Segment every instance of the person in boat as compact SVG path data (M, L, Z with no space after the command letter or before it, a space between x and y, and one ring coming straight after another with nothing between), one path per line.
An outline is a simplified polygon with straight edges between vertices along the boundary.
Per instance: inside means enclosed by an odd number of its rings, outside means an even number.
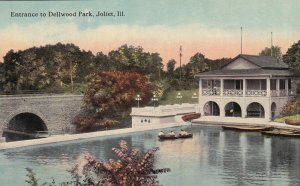
M180 136L184 136L189 134L185 131L186 130L181 129L181 131L179 133Z
M172 137L176 137L174 136L176 135L174 131L170 131L172 132L168 133L168 136Z
M164 136L166 134L162 131L161 130L158 134L158 136Z

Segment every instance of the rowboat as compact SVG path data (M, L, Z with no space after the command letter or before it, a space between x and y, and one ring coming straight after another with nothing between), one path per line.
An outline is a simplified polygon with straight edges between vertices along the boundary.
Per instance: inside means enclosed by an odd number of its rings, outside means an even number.
M292 129L283 129L275 128L275 129L268 131L262 131L261 133L265 135L273 135L277 136L292 137L300 137L300 131Z
M36 131L35 134L35 138L46 138L50 136L51 135L47 132L49 131Z
M189 133L185 135L180 135L179 133L178 138L192 138L193 136L193 134L191 133Z
M289 119L285 119L285 123L291 125L293 125L300 126L300 121L298 120Z
M201 116L201 114L199 113L189 113L191 114L187 114L182 116L182 120L186 122L186 121L190 121L194 119L200 118Z
M191 133L186 134L188 135L179 135L171 136L167 134L165 135L158 136L160 140L172 140L177 139L192 138L193 136L193 134Z
M274 127L258 126L253 126L237 125L223 125L222 128L226 130L231 130L246 131L250 132L265 131L270 130Z

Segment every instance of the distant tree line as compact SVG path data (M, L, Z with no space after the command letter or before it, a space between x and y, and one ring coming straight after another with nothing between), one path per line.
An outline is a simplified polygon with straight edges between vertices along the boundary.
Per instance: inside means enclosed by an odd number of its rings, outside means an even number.
M16 51L10 50L4 57L3 63L0 63L0 91L6 93L21 93L24 91L48 92L53 93L58 90L64 92L73 92L73 87L75 87L74 91L84 93L85 108L78 114L73 123L77 126L77 132L88 131L92 131L113 126L129 116L130 108L136 104L136 95L140 94L142 98L140 104L142 106L150 103L153 94L162 99L168 91L196 88L198 87L198 82L194 75L203 72L219 69L233 59L225 58L215 60L209 59L199 52L190 57L189 62L179 67L175 59L170 59L166 65L166 71L159 53L153 53L145 52L141 46L137 47L125 45L120 46L118 49L110 51L107 55L99 52L94 55L91 51L82 50L77 46L73 44L68 44L56 43L58 44L38 47L34 47L24 50ZM290 66L296 75L300 73L300 41L291 46L288 50L286 54L282 55L280 47L276 46L272 48L267 47L261 51L259 55L271 55L282 60Z
M176 61L173 59L169 60L167 64L166 78L168 82L168 84L171 88L176 90L185 89L197 88L198 86L198 80L194 78L196 74L203 72L220 69L221 67L225 65L231 61L231 58L225 58L213 60L207 58L206 59L204 55L200 53L197 53L191 57L188 63L184 64L181 68L179 67L175 69L175 67ZM181 77L180 79L180 75L181 73Z
M284 62L285 63L289 66L291 71L293 72L295 76L299 76L300 74L300 40L297 42L290 46L285 54L282 54L281 48L278 46L267 47L260 52L259 55L272 56Z
M186 83L194 80L194 75L198 73L219 68L231 59L212 60L205 58L204 54L198 53L191 57L189 62L180 68L176 67L176 61L172 58L167 64L167 70L164 72L164 66L159 53L154 53L144 52L143 48L125 45L120 46L118 49L111 51L106 55L101 52L94 54L90 51L81 50L79 47L73 44L68 44L56 43L58 44L28 48L30 49L16 51L10 50L4 57L3 63L0 63L0 91L8 93L18 93L26 90L50 92L57 89L71 90L71 83L82 87L87 81L86 77L91 74L103 71L134 71L149 77L151 82L157 82L163 84L165 89L186 89L190 88L190 83ZM181 72L181 83L180 80L180 70Z

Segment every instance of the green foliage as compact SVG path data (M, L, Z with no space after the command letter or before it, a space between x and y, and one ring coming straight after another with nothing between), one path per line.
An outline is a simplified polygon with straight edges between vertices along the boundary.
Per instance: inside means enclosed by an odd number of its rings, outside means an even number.
M209 68L209 70L217 70L224 66L225 65L232 61L232 59L230 58L220 58L222 59L217 59L213 60L209 59L206 59L206 63L208 64Z
M300 39L298 42L293 44L287 51L285 55L283 55L283 61L288 64L291 69L294 73L294 74L299 76L300 74Z
M198 96L198 89L191 89L189 90L179 90L181 91L176 90L172 90L168 92L164 98L165 99L160 100L159 104L164 105L171 104L175 104L179 103L179 100L176 97L179 92L181 93L182 97L182 99L180 101L182 103L194 103L194 104L198 102L198 99L193 99L192 97L195 92Z
M286 103L286 104L282 109L280 115L283 116L287 116L296 115L298 113L297 106L297 101L295 100L291 101L290 101Z
M76 131L79 132L89 132L101 130L106 129L110 129L114 127L118 124L121 123L116 120L118 118L113 116L115 115L103 115L96 113L91 110L86 109L82 109L80 113L75 116L72 122L76 127Z
M9 93L17 93L23 90L34 90L38 91L43 90L47 91L53 89L52 87L59 87L59 85L69 85L73 82L78 83L85 83L88 75L101 71L108 71L112 70L125 71L135 71L145 75L148 75L152 81L160 80L163 73L163 68L162 59L158 53L154 53L144 52L142 47L138 47L123 45L116 50L111 51L107 56L101 52L99 52L94 56L90 51L86 52L73 44L66 44L56 43L58 44L38 47L34 47L21 51L15 51L11 50L4 56L4 63L0 63L0 90Z
M284 123L286 119L289 119L299 121L300 119L300 115L296 114L298 115L284 116L282 116L277 118L274 120L275 122Z
M81 51L78 47L73 44L64 44L58 43L55 45L48 45L37 48L35 47L20 51L15 52L11 49L5 56L3 65L1 65L1 71L3 71L0 81L3 86L2 90L6 92L18 92L22 90L43 90L63 84L70 84L72 80L79 82L82 80L85 75L83 68L88 68L90 63L92 62L93 54L90 52Z
M165 89L164 82L162 81L155 81L151 83L151 86L153 90L152 91L152 95L155 95L159 98L163 97L164 93L165 93Z
M181 67L178 68L173 72L170 70L167 71L167 75L171 89L172 90L185 90L194 89L198 87L198 80L194 78L196 77L194 76L200 73L207 71L220 69L221 67L231 61L231 59L229 58L225 58L213 60L207 59L204 55L200 53L197 53L191 57L189 63L186 64ZM170 65L172 66L173 61L169 61ZM181 72L181 82L180 79L180 70Z
M123 45L117 49L110 52L109 51L108 57L113 67L111 70L126 71L135 71L142 74L146 75L150 75L151 80L156 80L161 78L161 72L163 68L162 59L159 55L158 53L148 53L144 52L142 47L137 47L131 46Z
M172 59L168 61L167 66L167 72L170 78L172 78L174 75L174 73L176 62L174 59Z
M199 72L203 72L207 70L208 70L208 65L205 61L205 57L204 55L200 53L196 53L195 55L191 57L189 63L187 64L187 68L190 68L190 72L192 76L193 76L199 73Z
M261 56L272 56L278 59L281 59L282 58L282 54L281 49L279 46L272 46L271 48L267 47L264 47L266 48L262 50L259 54Z

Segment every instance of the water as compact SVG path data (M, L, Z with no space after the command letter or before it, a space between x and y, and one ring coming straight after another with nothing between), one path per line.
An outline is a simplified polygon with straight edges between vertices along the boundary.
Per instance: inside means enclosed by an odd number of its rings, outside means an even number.
M151 131L135 133L120 136L108 137L102 137L96 139L63 143L5 151L0 152L0 185L5 186L21 186L25 185L26 173L25 168L29 167L35 170L39 179L49 181L52 176L58 182L71 178L65 170L70 168L75 163L80 153L89 152L98 158L105 160L114 157L111 148L118 147L118 142L122 139L126 140L130 146L138 147L143 151L152 147L157 146L161 148L156 154L156 168L170 168L171 172L159 175L160 184L168 186L180 185L203 186L234 185L238 186L243 185L270 185L287 186L300 185L300 139L295 138L267 137L263 136L259 133L250 133L230 131L223 131L220 127L206 126L193 126L192 128L188 127L187 130L192 131L194 135L192 139L177 140L171 141L157 141L157 135L158 131Z

